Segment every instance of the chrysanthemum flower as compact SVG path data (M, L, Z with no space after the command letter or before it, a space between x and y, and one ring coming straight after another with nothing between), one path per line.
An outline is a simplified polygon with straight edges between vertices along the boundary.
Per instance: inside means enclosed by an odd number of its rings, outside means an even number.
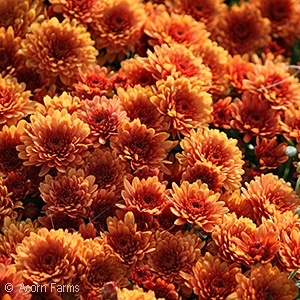
M86 99L84 102L84 106L79 110L78 115L81 120L88 124L90 129L90 133L89 137L92 141L94 147L99 147L101 143L103 145L107 142L111 135L117 134L117 129L120 124L122 120L126 119L126 112L121 110L120 105L120 100L116 95L112 99L108 99L104 96L95 96L92 100Z
M47 300L63 300L64 294L59 292L60 296L58 296L58 291L56 290L60 290L59 286L57 289L50 285L43 285L42 287L37 284L32 282L26 281L26 285L25 283L24 286L29 285L31 288L31 296L30 300L42 300L40 299Z
M156 107L150 100L154 93L152 89L149 86L143 87L140 85L135 85L134 88L129 87L125 90L121 88L118 89L118 96L120 97L122 110L126 111L128 119L131 121L138 118L141 122L141 124L145 124L149 128L153 128L157 132L165 131L167 129L168 125L163 116L156 108Z
M23 162L18 156L18 152L15 146L22 144L20 140L20 136L24 134L24 127L26 122L22 120L18 122L17 126L12 125L11 127L4 125L0 133L0 174L5 175L12 171L21 171L23 168Z
M244 133L243 139L245 143L249 143L252 137L258 136L262 138L271 138L282 131L281 130L279 122L280 120L280 115L276 111L272 109L267 101L263 101L259 100L258 96L254 94L248 92L244 92L242 96L242 100L236 98L231 105L232 109L232 113L233 119L230 123L232 127L238 130L242 133Z
M159 181L157 176L153 177L149 177L146 179L140 179L135 176L131 184L125 178L124 185L124 189L122 192L122 196L124 200L127 207L135 207L142 211L150 212L152 215L156 215L160 214L163 208L167 203L167 197L166 186ZM124 205L119 204L116 206L123 208Z
M236 289L237 290L225 299L230 300L242 300L247 299L251 300L262 299L278 299L293 300L298 294L298 289L293 280L288 278L288 273L282 272L275 266L274 268L270 263L264 266L260 264L256 265L251 268L250 276L247 274L237 274L236 279L238 283Z
M211 94L207 93L202 87L203 83L201 79L191 82L188 78L182 77L176 79L172 76L168 76L165 80L163 79L156 82L155 95L151 96L150 100L156 107L159 112L163 115L166 122L168 122L167 132L171 132L173 138L180 137L181 134L185 136L189 135L191 130L199 128L208 127L208 124L211 122L212 102Z
M270 22L267 18L263 18L259 9L251 3L242 2L239 6L235 4L226 10L223 10L219 17L219 20L216 25L216 31L214 34L218 43L232 54L242 54L246 53L251 54L255 53L271 39L270 34L271 31Z
M242 159L242 154L240 150L237 146L237 139L228 138L226 134L215 129L214 130L192 131L190 137L185 137L180 144L184 152L176 154L176 156L180 163L186 166L194 166L198 161L203 162L211 162L213 166L220 167L220 174L226 176L224 183L224 188L233 190L239 187L242 179L241 175L244 173L242 167L244 163Z
M87 149L91 142L87 137L90 132L88 125L82 122L77 116L75 111L71 116L66 109L58 110L54 110L50 108L48 111L48 115L44 116L40 114L32 115L30 119L31 123L28 123L25 129L25 133L21 137L22 145L18 145L19 157L24 160L24 166L42 166L39 176L44 176L50 169L54 167L60 172L64 172L68 166L75 167L83 163L83 157L86 157L89 153Z
M111 137L111 147L117 151L122 160L129 162L132 169L135 170L143 168L143 166L147 166L151 168L158 168L167 173L170 171L165 167L164 163L168 163L165 159L168 153L177 143L176 141L171 141L167 140L169 135L164 132L158 133L152 128L147 129L146 125L142 124L139 119L136 119L131 122L124 120L118 128L118 134Z
M16 78L15 78L8 75L3 78L0 75L0 93L1 97L0 108L1 113L0 116L0 129L4 124L8 126L17 125L18 121L25 117L29 114L33 113L35 109L35 102L30 100L31 91L25 91L26 86L23 82L19 84Z
M73 279L77 275L76 270L76 263L78 259L79 249L83 242L83 240L78 233L71 234L61 229L48 231L46 228L42 228L36 233L32 232L29 236L24 238L21 244L17 245L16 250L17 254L13 255L17 269L22 271L24 278L35 282L39 284L49 284L52 282L59 284L72 284Z
M265 169L276 169L280 164L285 162L288 160L288 156L285 155L285 149L286 151L287 144L283 142L283 143L278 144L276 141L276 136L269 141L268 140L264 138L260 141L259 137L256 140L256 146L254 147L254 151L259 161L260 167L260 168Z
M150 291L148 290L154 291L156 299L175 300L179 299L179 295L178 294L175 290L175 286L173 284L169 283L164 280L160 278L156 278L153 275L152 279L144 282L143 287L145 290Z
M300 143L300 109L297 109L293 106L289 106L289 108L285 110L284 115L283 122L281 122L281 127L284 132L283 135L287 140L296 140L297 143Z
M144 32L152 39L148 42L153 45L159 44L157 45L167 44L170 46L173 44L181 44L187 48L197 44L201 44L208 39L209 35L210 35L205 26L202 22L197 22L192 16L188 15L182 15L173 13L169 14L168 12L164 11L160 13L157 13L154 19L150 22L146 22L144 28Z
M6 186L8 190L8 193L12 193L10 197L14 201L19 201L25 200L30 191L30 187L31 183L29 179L28 179L26 175L19 172L13 172L13 171L8 173L6 177L1 180L0 178L0 184Z
M43 7L43 1L37 0L11 0L13 1L2 2L0 6L0 15L2 16L0 22L0 27L6 27L4 28L12 27L16 36L24 37L29 28L31 24L35 21L42 11Z
M40 184L40 189L41 197L46 203L43 208L43 209L48 215L57 212L63 212L71 217L86 217L88 209L96 195L97 186L95 183L95 177L91 175L86 177L82 169L78 169L78 170L70 168L64 173L59 173L55 178L50 175L46 175L44 182Z
M154 246L155 242L152 240L150 240L152 233L151 231L144 231L142 232L137 230L137 225L135 222L135 218L133 212L127 212L125 215L123 220L120 220L116 217L111 217L107 218L107 224L108 232L105 232L103 236L104 236L106 243L112 247L117 254L119 254L124 263L130 266L135 265L139 261L143 259L145 254L155 250Z
M269 216L273 216L276 210L278 210L282 212L290 210L295 211L300 204L300 198L294 190L289 182L285 182L285 181L274 174L270 173L256 178L249 183L245 183L246 188L242 188L242 192L241 197L250 203L253 208L253 212L256 222L260 223L262 217L268 218Z
M130 290L126 288L120 289L118 289L117 294L117 299L120 300L156 300L155 294L152 290L145 292L142 288L136 287L135 286L133 290Z
M17 221L13 220L9 217L5 217L4 220L3 225L1 229L2 234L0 236L0 256L6 257L8 258L12 258L11 254L16 254L16 247L25 237L30 235L31 232L37 232L39 227L38 221L31 221L29 218L24 221Z
M199 299L227 299L226 297L236 290L235 289L237 282L235 276L241 272L241 270L237 264L233 263L228 265L226 262L222 262L218 256L213 256L208 252L206 252L204 257L200 257L199 259L193 267L193 274L186 274L183 272L180 273L181 276L187 280L186 284L189 288L193 289L193 292L198 295Z
M49 78L55 78L59 77L63 84L67 85L71 85L74 81L78 73L78 69L84 69L90 64L95 63L98 52L93 46L94 42L90 37L90 34L83 25L78 25L76 20L65 19L60 23L57 18L51 18L50 20L46 20L41 23L36 23L32 24L30 33L27 34L26 39L23 40L21 53L26 57L26 65L40 74L44 74Z
M300 6L299 1L295 0L258 0L254 0L250 2L252 3L260 9L262 16L268 18L271 22L271 31L272 37L276 39L281 38L290 46L291 46L295 43L297 38L300 34L299 28Z
M213 105L213 109L212 116L213 118L212 125L217 128L220 128L228 130L231 129L230 122L232 118L232 108L230 104L231 104L232 98L230 97L225 97L224 99L220 99L216 102Z
M267 59L264 64L255 64L252 71L247 73L247 78L243 80L243 88L257 95L260 100L264 101L269 102L272 108L278 110L282 109L286 109L292 104L299 103L300 99L299 90L299 80L293 76L292 77L288 71L288 68L284 65L277 65L272 61Z
M118 156L116 152L110 148L98 148L92 151L85 160L84 170L86 175L92 175L96 178L95 182L98 186L98 189L105 189L109 191L114 191L116 195L122 190L123 186L123 182L126 177L126 174L129 173L129 166Z
M91 30L93 39L95 40L97 49L105 51L103 61L113 62L116 57L121 61L133 51L134 51L135 46L142 33L142 27L146 19L146 13L143 4L134 0L118 0L114 1L106 0L101 2L101 9L102 13L100 18L91 23Z
M145 69L152 73L153 77L158 80L161 79L167 79L167 77L171 75L175 78L178 78L183 76L189 78L191 81L196 80L196 81L201 80L202 82L202 91L208 91L211 85L212 75L210 69L204 65L202 60L200 57L196 57L191 50L180 44L174 44L170 46L164 44L160 46L154 46L154 52L147 50L147 57L144 58L140 57L137 58L144 66Z
M156 250L147 254L146 257L146 262L153 274L166 281L175 285L176 290L178 290L184 286L185 280L180 276L180 272L182 271L188 274L192 274L192 268L200 257L201 255L201 248L205 245L198 236L192 232L186 231L183 233L179 230L175 235L167 231L157 232L153 237L156 242Z
M214 225L220 223L220 218L223 214L228 212L228 208L224 207L224 202L219 201L220 194L209 190L207 184L203 183L199 180L191 184L185 181L179 186L173 182L171 194L173 198L171 200L174 207L170 210L178 217L174 224L178 225L182 225L187 222L196 226L197 229L202 229L207 232L211 232Z
M82 265L79 266L78 272L82 286L81 292L85 292L87 293L93 290L98 293L96 294L102 295L102 288L105 283L112 281L116 282L117 286L121 288L128 286L129 282L128 278L129 272L128 266L122 263L120 258L109 245L102 242L104 241L93 239L85 240L80 252L80 258L82 261Z

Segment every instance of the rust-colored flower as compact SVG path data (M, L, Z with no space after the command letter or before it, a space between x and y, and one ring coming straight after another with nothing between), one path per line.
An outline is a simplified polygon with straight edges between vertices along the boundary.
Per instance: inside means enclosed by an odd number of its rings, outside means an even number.
M71 85L74 81L78 73L78 69L84 69L90 64L95 63L98 52L93 46L94 42L90 37L90 34L83 25L79 25L75 19L71 20L65 19L60 23L57 18L51 18L50 20L46 20L41 23L37 23L32 24L30 33L27 34L26 39L23 40L21 53L26 57L26 65L37 72L39 74L43 74L52 79L59 78L66 85Z
M116 217L111 217L107 218L107 224L108 232L105 232L103 235L107 244L111 246L117 254L119 254L124 263L130 266L137 264L139 261L143 260L145 254L155 250L154 246L155 242L154 241L150 241L152 233L151 231L144 231L142 232L137 230L137 225L135 222L135 218L133 212L127 212L125 215L123 220L120 220Z
M49 284L54 281L57 284L72 284L73 280L77 274L76 271L76 263L78 259L80 246L82 245L83 241L79 233L75 233L71 234L61 229L48 231L46 228L42 228L36 233L32 232L29 236L24 238L21 244L16 246L16 253L18 254L13 255L17 269L21 270L25 279L36 282L38 284Z
M179 295L178 294L175 290L175 288L174 284L169 283L164 280L160 278L155 278L155 276L154 276L149 280L144 282L143 286L146 291L150 290L154 291L156 299L175 300L179 299Z
M120 289L118 289L117 294L117 299L120 300L156 300L155 294L154 291L151 290L146 292L141 288L135 286L132 291L126 288Z
M14 125L16 126L19 121L35 111L35 102L31 101L30 98L31 92L26 90L25 92L26 85L23 83L19 84L16 78L15 78L8 75L4 77L0 76L0 97L1 95L0 108L1 113L0 116L0 129L5 125L9 126Z
M245 183L246 188L242 188L242 192L241 197L247 201L249 201L252 207L255 220L258 223L260 223L262 217L268 218L274 215L276 210L283 212L290 210L292 211L296 210L300 203L299 197L292 187L290 183L285 181L277 176L270 173L264 175L258 176L253 180L249 183Z
M232 109L231 105L232 99L231 97L226 97L222 99L220 99L216 102L213 105L213 109L212 116L213 118L212 125L217 128L220 128L228 130L231 129L230 122L232 118Z
M231 105L232 109L232 113L233 119L230 123L232 127L238 130L242 133L244 133L243 139L245 143L249 143L252 137L258 136L261 138L271 138L282 131L281 130L279 122L280 120L280 115L276 111L272 109L267 101L263 101L259 100L258 96L254 94L248 92L244 92L242 96L242 100L236 98Z
M129 168L126 162L125 162L118 156L116 152L110 148L98 148L93 150L85 160L84 169L86 175L92 175L96 178L95 183L98 185L98 189L105 189L109 191L114 191L115 194L119 194L123 187L123 183L127 173L129 173Z
M30 235L31 232L37 232L39 227L38 221L31 221L29 218L24 221L19 221L13 220L9 217L5 217L4 220L3 225L1 229L2 234L0 236L0 256L9 258L13 259L11 254L16 254L16 247L25 237Z
M150 281L152 279L152 275L148 266L146 265L147 266L140 267L136 266L132 268L132 270L131 275L133 284L140 286L138 287L143 287L143 286L146 281Z
M203 64L201 57L196 57L191 50L180 44L174 44L170 46L164 44L160 46L156 45L152 53L149 49L147 52L147 57L144 58L140 57L137 58L144 66L145 69L152 73L152 75L156 80L163 79L167 79L168 76L172 75L175 79L183 76L188 78L192 81L194 80L198 81L200 78L202 81L202 91L208 91L211 85L212 75L210 69Z
M25 284L30 286L32 291L31 292L31 296L30 300L62 300L64 299L59 296L58 295L58 291L56 290L63 290L59 287L55 288L55 286L50 284L51 285L43 285L43 286L36 284L37 283L27 281ZM60 293L62 297L63 297L63 293Z
M211 232L213 230L213 226L221 222L220 218L223 214L228 212L228 208L224 207L224 202L219 201L220 194L209 190L207 184L203 183L199 180L193 183L184 182L179 186L173 182L171 194L172 196L171 200L174 207L170 210L178 217L174 224L178 225L182 225L187 222L194 225L197 229L201 229L207 232Z
M288 71L288 67L284 64L275 64L272 60L267 59L264 64L256 64L253 66L253 70L247 73L247 78L243 80L243 88L257 95L259 99L263 102L269 102L272 108L276 110L286 109L293 104L299 103L300 99L299 90L299 80L293 76L292 77Z
M168 125L163 116L156 108L156 107L150 100L154 93L152 89L149 86L143 87L140 85L135 85L134 88L129 87L125 90L121 88L118 89L118 96L120 97L122 109L126 112L129 119L131 121L138 118L141 122L141 124L145 124L149 128L153 128L157 132L165 131L167 129Z
M250 276L247 274L237 274L236 279L238 283L236 289L237 290L225 299L229 300L240 300L247 299L251 300L262 299L278 299L293 300L298 294L298 289L293 280L288 278L288 273L282 272L276 266L274 267L270 263L266 265L259 264L255 265L251 268Z
M211 121L212 103L211 95L203 89L203 83L202 79L191 82L188 78L182 77L176 79L172 76L168 76L165 80L163 79L156 82L155 95L151 96L150 101L155 105L157 109L163 116L168 125L167 131L170 132L173 138L180 137L181 134L185 136L189 135L191 130L199 128L208 127L208 125Z
M264 138L260 141L259 137L256 140L256 146L254 147L254 151L259 161L260 167L262 169L276 169L280 164L285 162L288 160L288 156L285 155L285 151L287 146L287 143L283 142L279 144L277 143L276 138L276 136L269 141L265 138Z
M199 236L193 233L193 231L187 231L183 232L179 231L175 234L165 231L159 232L158 230L153 237L156 242L156 247L155 251L151 252L146 255L146 262L153 274L166 281L175 285L175 289L178 290L184 286L185 280L180 276L180 272L182 271L188 274L192 274L192 268L200 257L201 255L201 249L204 245Z
M193 274L186 274L183 272L180 273L181 276L187 280L186 285L193 290L196 295L198 295L199 299L227 299L227 296L234 292L237 282L235 276L241 272L241 270L236 263L228 264L224 262L217 256L213 256L208 252L206 252L204 257L200 257L199 259L193 267Z
M19 121L17 126L12 125L11 127L4 125L0 133L0 173L2 176L7 174L13 171L15 172L23 170L23 162L18 156L19 152L17 151L16 146L22 144L20 140L20 136L24 133L24 127L26 123L24 120Z
M88 125L82 122L77 116L76 112L69 114L66 109L58 110L54 110L50 108L48 111L48 115L44 116L40 114L32 115L25 129L25 133L21 137L22 145L18 145L19 157L24 160L24 166L42 166L39 176L44 176L51 168L55 168L61 172L65 172L67 167L75 167L83 164L83 157L86 157L89 153L87 149L92 142L87 138L90 132Z
M13 1L2 2L0 6L0 15L2 16L0 22L0 27L8 28L11 26L16 36L24 37L30 26L38 17L41 13L43 8L43 1L37 0L11 0Z
M283 136L288 140L297 141L295 142L300 143L300 110L295 108L294 106L289 106L289 108L285 110L284 115L283 122L281 122L281 127L283 131Z
M140 119L136 119L131 122L124 120L118 128L118 134L111 137L111 147L116 150L123 161L129 162L132 169L135 170L143 168L143 166L147 166L151 168L160 168L163 172L168 173L169 171L164 164L168 162L165 159L168 153L178 142L167 140L169 135L164 132L156 133L153 128L147 128L145 124L141 124Z
M176 154L176 156L180 163L186 166L193 166L198 162L211 162L213 166L220 167L220 174L226 176L224 183L224 188L228 190L234 190L241 186L242 175L244 172L242 168L244 162L242 159L242 153L237 146L237 139L228 138L226 134L215 129L211 130L204 130L192 131L190 137L186 137L179 143L184 152Z
M120 100L116 95L112 99L108 99L104 96L96 96L91 100L87 99L83 101L84 105L79 111L78 114L79 118L89 125L90 131L89 137L92 141L94 147L99 147L101 143L103 146L109 139L111 135L115 135L117 133L117 129L120 124L122 120L126 119L126 112L121 110L120 105Z
M125 178L124 185L124 189L122 192L122 196L124 200L127 207L135 207L139 210L151 213L152 215L156 215L160 214L162 210L167 203L167 197L166 186L159 181L157 176L152 177L148 177L147 179L139 179L138 177L134 177L131 184ZM117 207L125 208L123 204L118 204Z
M215 33L216 39L220 46L224 47L231 54L245 54L243 53L253 54L260 50L265 44L271 40L270 34L271 30L270 22L267 18L263 18L259 9L251 3L243 2L239 5L234 4L230 8L222 10L215 28L217 28Z
M137 42L142 34L142 27L146 19L146 13L143 4L134 0L118 0L114 1L106 0L101 2L101 16L99 19L95 19L91 24L91 30L93 39L95 40L97 49L105 51L101 59L103 62L107 61L111 63L117 58L121 61L133 51Z
M54 177L46 174L44 182L40 184L40 189L41 197L46 204L43 209L48 215L57 212L62 212L72 217L86 217L88 213L88 209L96 195L97 186L95 183L95 177L91 175L86 177L82 169L78 169L78 170L70 168L64 173L58 173L58 175Z

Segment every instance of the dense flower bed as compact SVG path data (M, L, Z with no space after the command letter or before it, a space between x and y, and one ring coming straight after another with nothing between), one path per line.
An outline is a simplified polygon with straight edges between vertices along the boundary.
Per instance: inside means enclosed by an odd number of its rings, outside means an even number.
M70 300L117 299L121 300L264 299L299 300L300 271L300 82L300 0L262 0L240 1L210 0L168 0L154 1L120 0L13 0L0 2L0 300Z

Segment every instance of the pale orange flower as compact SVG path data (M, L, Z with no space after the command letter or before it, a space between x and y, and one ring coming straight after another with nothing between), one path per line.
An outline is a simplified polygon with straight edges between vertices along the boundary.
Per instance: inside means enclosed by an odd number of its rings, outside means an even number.
M143 168L145 166L152 168L158 168L167 174L169 171L163 163L168 163L165 159L168 153L178 142L167 140L169 135L164 132L156 133L154 129L145 127L147 126L141 123L139 119L136 119L131 122L124 120L118 128L118 134L111 137L111 146L120 156L123 161L129 162L132 169L135 170Z
M57 18L51 18L50 20L46 20L41 23L36 23L32 24L30 33L27 34L26 39L23 40L21 53L26 57L26 65L37 72L39 74L43 74L52 79L59 78L63 84L68 85L73 84L78 73L78 69L85 69L88 65L96 62L96 58L98 51L93 47L94 41L90 38L90 34L83 25L79 25L75 19L71 20L65 19L60 23Z
M193 289L193 291L201 300L208 299L227 299L227 296L231 294L235 289L237 282L235 278L237 274L241 273L241 270L236 263L228 264L222 261L218 256L213 256L208 252L206 252L204 257L200 257L199 259L193 267L193 274L186 274L183 272L180 273L182 277L187 280L186 284L189 288Z
M270 22L267 18L263 18L259 9L251 3L243 2L239 6L236 4L232 5L230 8L222 10L219 16L214 35L219 45L225 48L231 54L245 54L243 53L253 54L260 50L265 44L271 40L270 34L271 30Z
M176 156L180 163L186 166L190 165L191 166L195 165L198 161L203 162L211 162L213 166L220 167L220 174L226 176L224 183L224 188L228 190L233 190L241 186L242 176L244 172L242 168L244 162L242 159L242 154L240 150L237 146L237 139L228 138L226 134L215 129L205 130L192 131L190 137L186 137L179 143L183 150L182 154L177 152Z
M232 99L231 97L225 97L224 99L220 99L216 102L213 105L213 109L212 116L213 118L212 125L217 128L220 128L228 130L231 129L230 122L232 118L232 109L231 105Z
M289 108L285 110L283 120L281 123L281 127L283 131L283 136L288 140L297 141L295 142L300 143L300 111L299 107L297 110L294 106L289 106Z
M270 262L269 264L265 265L258 264L253 266L251 269L250 274L242 274L240 273L236 275L237 284L236 291L226 298L228 300L242 300L247 299L251 300L264 299L276 299L293 300L298 294L298 289L293 280L288 278L288 273L282 272L275 266L274 268Z
M128 288L118 289L117 292L117 299L120 300L156 300L155 294L154 291L150 290L146 292L143 289L136 286L134 286L132 290L126 289Z
M213 226L221 222L220 217L224 214L228 212L228 208L224 207L224 202L219 201L220 194L209 190L207 184L203 183L199 180L191 184L185 181L179 186L175 183L172 184L171 199L173 206L170 210L178 217L174 225L182 225L187 222L195 226L195 228L204 230L206 232L210 232L213 230Z
M83 164L83 157L86 157L89 153L87 149L91 145L91 141L87 137L90 131L88 125L82 122L77 116L75 111L71 116L66 109L58 110L54 110L50 108L48 111L48 115L44 116L40 114L32 115L30 119L31 122L26 125L25 132L21 137L23 144L16 147L19 152L20 150L19 157L24 160L24 166L42 166L39 176L43 176L53 167L61 172L65 172L67 167L75 167Z
M167 131L171 133L172 138L180 137L180 135L188 136L193 129L208 127L208 125L211 121L212 103L211 95L203 89L203 83L202 79L197 80L191 82L188 78L183 77L175 78L172 76L168 76L165 80L163 79L156 82L155 94L149 99L163 116L168 125Z

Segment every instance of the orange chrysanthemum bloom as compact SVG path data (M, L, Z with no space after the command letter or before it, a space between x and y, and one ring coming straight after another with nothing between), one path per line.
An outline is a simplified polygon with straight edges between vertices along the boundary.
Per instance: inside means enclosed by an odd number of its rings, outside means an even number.
M288 160L288 156L285 155L285 151L288 144L284 142L279 144L276 141L276 136L269 141L268 140L264 138L260 141L259 137L256 140L256 146L254 147L254 151L259 161L260 167L262 169L276 169L280 164L285 162Z
M169 14L166 10L156 14L155 18L150 22L146 22L144 28L144 32L151 38L149 41L150 45L160 45L167 44L170 46L173 44L181 44L186 47L189 47L197 44L201 44L208 39L209 35L210 35L205 26L202 22L198 22L192 17L188 15L181 15L173 13Z
M0 7L0 15L2 16L0 22L0 26L5 28L12 27L16 36L24 37L30 26L37 18L41 14L43 7L43 1L39 0L11 0L13 1L1 2Z
M180 273L182 277L187 280L186 284L189 288L193 289L194 293L202 300L207 299L227 299L227 296L234 292L237 282L235 276L241 272L241 270L237 264L233 263L229 265L225 262L222 262L218 256L213 256L208 252L206 252L204 257L200 257L199 259L193 267L193 275L183 273Z
M163 116L156 108L156 107L150 100L154 93L152 89L149 86L143 87L140 85L135 85L134 88L129 87L125 90L121 88L118 89L118 96L120 97L122 110L126 111L130 121L138 118L141 122L141 124L145 124L148 128L153 128L157 132L165 131L167 129L168 125Z
M156 242L156 247L155 251L151 252L146 255L146 262L153 274L166 281L175 285L176 290L178 290L184 286L185 280L180 276L180 272L182 271L188 274L192 274L192 268L200 257L201 255L201 250L205 242L202 242L198 235L188 231L182 232L178 230L176 234L172 234L166 230L161 232L157 231L153 238Z
M137 225L135 222L135 218L133 212L127 212L125 215L123 220L120 220L116 217L111 217L107 218L107 222L108 232L105 232L103 236L104 236L106 243L112 247L116 253L120 256L124 263L130 266L135 265L139 261L143 260L145 254L155 250L154 247L155 242L150 240L152 233L151 231L146 231L142 232L137 230Z
M96 178L95 182L98 186L98 189L105 189L109 191L114 191L116 195L122 190L123 186L123 182L126 177L126 174L129 173L129 166L119 157L115 151L110 148L98 148L93 150L90 154L85 160L84 170L86 175L92 175Z
M27 34L26 39L23 40L21 53L26 57L26 65L37 72L39 74L43 74L52 79L59 77L63 84L67 85L71 85L74 81L78 73L78 69L84 69L90 64L95 63L98 52L93 46L94 42L90 37L90 34L83 25L79 25L75 19L71 20L65 19L60 23L57 18L51 18L50 20L46 20L41 23L36 23L32 24L30 33Z
M288 67L284 65L277 65L272 61L267 59L264 65L260 64L255 64L252 71L247 73L247 78L243 80L243 88L257 95L260 100L269 102L272 108L278 110L282 109L286 109L292 104L296 104L300 102L299 88L300 86L298 78L292 77L288 71Z
M1 290L0 295L2 300L27 300L31 299L31 295L27 292L25 291L24 287L25 285L23 280L22 271L17 271L16 267L12 265L8 264L10 263L9 261L5 263L0 262L0 282Z
M148 291L150 290L154 291L156 299L160 299L175 300L179 299L179 295L178 294L175 290L175 285L171 284L160 278L155 278L155 276L154 276L149 280L144 282L144 284L142 285L144 289Z
M118 0L114 1L106 0L101 2L101 17L93 22L91 24L91 30L93 39L95 40L97 49L106 51L102 58L103 61L113 62L117 58L121 61L133 51L134 51L136 44L142 33L142 27L146 19L146 13L143 4L134 0Z
M40 114L32 115L30 119L31 123L28 123L25 129L25 133L21 137L22 145L18 145L19 157L24 160L24 166L42 166L39 176L44 176L50 169L54 167L60 172L65 172L67 167L75 167L83 164L83 158L89 154L88 149L92 142L87 138L90 131L88 125L82 122L77 116L75 111L71 116L66 109L58 110L54 110L50 108L46 117Z
M186 137L179 143L184 152L176 154L176 156L180 163L186 166L193 166L198 162L211 162L213 166L220 167L220 174L226 176L224 183L224 188L230 190L234 190L241 186L242 176L244 172L242 168L244 162L242 159L242 153L237 146L237 139L228 138L226 134L215 129L212 130L204 130L192 131L190 137Z
M298 294L298 289L293 280L288 278L288 274L279 270L276 266L274 267L270 263L264 266L260 264L253 266L250 273L250 276L242 274L241 273L236 275L236 279L238 283L235 292L225 299L230 300L242 300L247 299L251 300L264 299L276 299L293 300Z
M11 254L16 254L16 247L25 237L30 235L31 232L37 232L40 225L37 220L33 221L27 219L24 221L17 221L13 220L9 217L5 217L4 220L3 225L1 229L2 234L0 236L0 256L3 257L12 258Z
M148 56L144 58L140 57L137 58L144 66L145 69L152 73L153 77L158 80L161 79L167 79L168 76L172 75L175 79L183 76L189 78L191 81L196 80L196 81L201 80L202 82L202 91L208 91L211 86L212 74L209 68L204 65L202 60L200 57L196 57L191 50L180 44L174 44L170 46L164 44L160 46L154 46L154 53L149 50L147 52Z
M208 127L208 125L211 121L211 112L213 111L211 94L207 93L202 87L203 83L201 79L191 82L188 78L182 77L176 79L172 76L168 76L165 80L163 79L156 82L155 95L151 96L150 101L155 105L157 109L163 116L168 125L167 131L171 132L172 138L179 137L181 135L188 136L191 130L199 128Z
M129 162L132 169L134 170L141 169L145 166L152 168L160 168L164 173L169 173L169 171L164 164L169 162L165 159L169 151L178 143L166 139L170 136L164 132L156 133L154 129L145 127L147 125L141 124L140 119L136 119L131 122L124 120L118 128L118 132L117 136L111 136L111 147L116 150L123 161Z
M220 128L228 130L231 129L230 122L232 118L232 109L231 105L232 99L231 97L225 97L224 99L220 99L215 103L213 105L213 109L212 116L213 118L212 125L217 128Z
M8 126L17 125L18 121L35 111L35 102L30 100L31 91L25 91L26 86L23 82L19 84L16 78L9 75L3 78L0 75L0 93L1 97L0 108L1 113L0 116L0 129L4 124Z
M22 66L24 62L24 58L18 51L21 47L21 42L22 38L18 36L15 37L14 31L11 26L7 28L0 27L0 54L1 58L0 65L0 75L4 76L8 74L15 74L16 70L17 69Z
M263 18L259 9L251 3L246 2L242 2L239 6L235 4L220 13L219 19L216 25L216 31L214 34L219 45L225 48L231 54L245 54L243 53L253 54L259 51L265 44L271 40L270 33L271 31L270 22L267 18Z
M262 0L252 0L251 3L259 8L262 14L262 16L268 18L271 22L271 31L272 37L276 39L281 38L290 46L293 46L297 39L300 35L299 26L300 8L300 4L298 0Z
M88 209L96 195L97 186L95 183L95 177L91 175L86 177L82 169L75 170L70 168L64 173L59 173L55 178L50 175L46 175L44 182L40 184L40 189L41 197L46 203L43 208L43 209L48 215L57 212L63 212L71 217L86 217Z
M293 211L297 209L300 204L300 198L294 190L289 182L285 182L285 181L274 174L271 173L259 176L258 176L253 180L249 183L245 183L246 188L242 188L242 192L241 197L247 201L249 201L252 207L255 220L258 223L260 223L262 217L268 218L274 215L276 210L283 212L290 210Z
M96 96L91 100L87 99L83 101L84 105L79 111L78 114L79 118L87 124L88 124L90 129L90 133L89 137L92 141L94 147L99 147L101 143L103 146L109 140L110 136L117 134L117 129L120 124L122 120L127 119L126 112L121 110L120 105L120 100L116 95L112 99L108 99L104 96Z
M27 280L35 282L38 284L49 284L52 282L59 284L72 284L73 280L77 275L76 268L76 263L78 259L80 246L82 245L83 241L82 237L77 233L72 234L62 230L63 229L49 231L45 228L41 228L37 233L31 233L30 236L24 238L21 244L17 245L16 250L17 254L13 255L17 269L22 271L23 277Z
M80 277L80 281L82 285L81 292L87 293L91 291L95 291L98 295L102 295L102 288L105 283L112 281L116 282L117 286L120 288L128 286L129 284L128 276L129 274L128 266L123 263L120 258L109 245L105 244L102 240L94 239L85 240L84 244L80 252L80 258L82 261L82 265L80 265L78 269L78 273Z
M133 290L125 289L127 288L119 289L117 291L117 299L120 300L158 300L156 299L154 291L150 290L146 292L141 288L134 286Z
M148 212L154 215L159 215L164 207L168 203L167 197L166 186L159 181L157 176L152 177L148 177L147 179L139 179L138 177L134 177L131 184L130 184L128 180L124 180L124 189L122 192L122 196L124 200L127 207L136 207L138 210ZM122 204L116 205L121 208L127 208Z
M211 236L217 247L218 251L218 255L224 260L229 263L236 262L245 263L239 258L240 252L236 249L238 249L238 243L242 237L242 234L246 234L248 236L252 236L256 234L257 228L253 221L247 218L242 217L238 218L235 213L228 213L223 216L222 220L222 224L215 226L212 232Z
M244 92L242 96L242 100L236 98L231 105L232 109L233 120L230 123L232 127L238 130L242 133L244 133L243 139L245 143L249 143L252 137L258 136L261 138L272 138L277 134L281 133L280 123L280 115L274 110L270 106L268 102L264 101L260 101L257 95L248 92Z
M0 133L0 173L2 176L7 174L13 171L17 172L22 170L24 166L23 167L23 162L18 156L19 153L16 148L17 145L21 145L20 137L24 134L24 127L27 121L22 120L19 121L17 126L13 125L9 127L4 125Z
M281 127L284 132L283 135L287 140L292 140L292 141L296 140L297 143L300 143L300 109L297 109L293 106L289 106L289 108L285 110L284 115L283 122L281 122Z
M179 186L175 183L172 184L172 189L171 193L172 197L171 200L174 207L171 207L171 211L178 217L174 225L182 225L187 222L194 225L197 229L201 229L206 232L210 232L213 230L213 226L221 222L220 217L224 214L228 212L228 208L223 207L225 202L219 201L220 194L209 190L207 184L203 183L199 180L191 184L185 181Z

